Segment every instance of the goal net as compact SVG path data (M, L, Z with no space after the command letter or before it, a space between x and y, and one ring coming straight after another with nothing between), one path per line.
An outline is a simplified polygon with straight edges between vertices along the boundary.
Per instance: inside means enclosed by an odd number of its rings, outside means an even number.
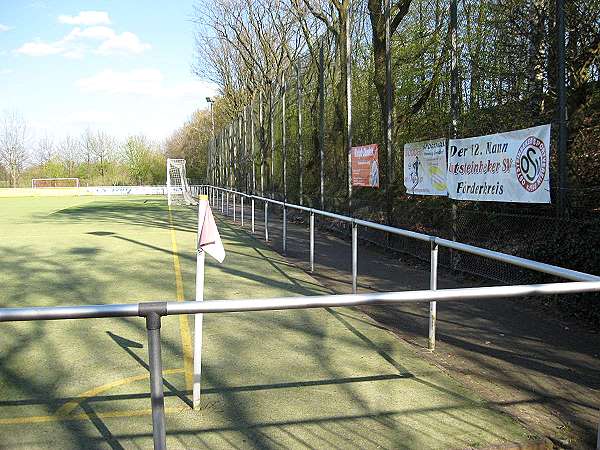
M68 187L80 187L79 178L33 178L32 181L32 188L45 188Z
M185 159L168 159L167 160L167 191L168 205L177 204L197 205L197 201L193 197L186 175L186 163Z

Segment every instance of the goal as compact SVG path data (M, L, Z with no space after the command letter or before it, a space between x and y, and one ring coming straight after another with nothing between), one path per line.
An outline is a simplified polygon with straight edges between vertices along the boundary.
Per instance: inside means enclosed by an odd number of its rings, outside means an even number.
M33 178L31 184L32 188L47 188L70 187L74 187L79 188L80 186L79 178Z
M185 159L169 159L167 161L167 191L168 205L177 204L197 205L197 201L193 197L186 175L186 163Z

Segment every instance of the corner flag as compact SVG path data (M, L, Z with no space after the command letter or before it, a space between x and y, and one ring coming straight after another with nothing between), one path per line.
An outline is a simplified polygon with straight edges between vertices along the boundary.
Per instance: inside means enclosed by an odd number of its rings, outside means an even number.
M205 256L206 252L221 264L225 257L225 251L206 195L199 195L198 212L197 248L196 257L197 264L196 273L196 301L203 301L204 297L204 286ZM201 375L202 331L202 314L194 314L194 329L193 372L193 409L200 409Z
M225 257L225 251L210 207L207 200L203 201L201 200L199 207L199 237L197 247L199 251L203 251L207 253L220 263L222 263ZM202 209L204 209L204 213L202 213Z

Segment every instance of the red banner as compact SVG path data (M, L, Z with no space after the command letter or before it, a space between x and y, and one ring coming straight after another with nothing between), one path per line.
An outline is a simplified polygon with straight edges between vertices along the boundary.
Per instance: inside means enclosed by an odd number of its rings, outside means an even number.
M379 187L378 144L372 144L370 145L352 147L351 152L352 186L374 187Z

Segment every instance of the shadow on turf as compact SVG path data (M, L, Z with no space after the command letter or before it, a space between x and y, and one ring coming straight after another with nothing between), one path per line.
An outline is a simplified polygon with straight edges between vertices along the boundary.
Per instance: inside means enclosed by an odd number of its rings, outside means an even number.
M252 387L226 386L215 388L215 393L225 394L225 415L234 423L239 425L222 429L237 430L248 433L253 445L260 447L271 447L268 436L261 434L255 434L252 430L280 425L283 429L286 424L317 424L332 423L347 420L353 420L352 418L334 417L310 419L303 421L284 421L273 424L252 424L252 415L235 402L235 398L228 395L246 390L255 390L297 387L311 387L329 384L333 384L348 387L357 382L378 380L358 380L338 378L334 369L330 367L325 356L321 356L321 363L333 375L330 379L299 382L308 384L307 386L292 386L293 383L281 383L277 385L261 385ZM10 360L6 362L4 353L1 360L0 370L4 379L8 379L14 384L18 384L22 392L31 395L35 398L40 399L38 404L48 405L50 410L52 410L51 404L56 404L57 399L52 399L52 393L62 378L67 378L71 375L67 368L58 366L56 370L56 377L40 381L39 377L29 376L14 372L10 365ZM89 298L94 298L95 289L101 289L102 285L95 279L89 279L82 280L79 274L74 273L71 267L67 264L63 265L51 262L47 272L52 274L59 272L67 277L67 281L72 282L74 290L81 295L80 301ZM70 432L78 446L90 448L89 441L94 442L100 447L100 439L87 436L81 428L71 422L65 422L62 426ZM44 282L44 271L31 270L26 267L27 262L37 262L35 252L27 251L18 252L23 259L24 266L17 265L18 270L26 272L31 276L40 277L38 281ZM16 358L32 344L40 345L39 341L43 340L44 328L41 323L34 326L43 334L32 340L25 336L25 346L12 346L8 351L14 353L9 357ZM125 436L113 436L104 423L98 422L99 418L95 415L89 419L103 436L102 440L111 443L116 439L125 439ZM312 344L317 355L321 355L322 345L322 336L318 335L312 336ZM7 260L0 258L0 266L7 270L15 270L14 260ZM65 283L61 282L59 287L50 285L59 300L64 300L62 293L65 288ZM218 386L222 380L216 379L209 370L205 372L210 384ZM143 322L139 321L128 321L140 334L144 332ZM249 266L248 271L235 270L229 273L244 277L252 277ZM163 341L163 349L167 348L172 352L178 352L179 348L168 341ZM112 277L125 276L126 271L122 274L116 273L115 266L105 268ZM374 344L361 338L364 347L372 349ZM10 327L6 328L2 329L11 333L19 335L17 330ZM58 350L49 346L45 351L50 355ZM261 282L272 282L272 280L261 278L254 278ZM168 250L157 247L153 249L163 252L172 253ZM366 415L363 417L376 417L381 414ZM288 325L297 329L303 329L297 325ZM133 352L127 343L123 343L127 349ZM204 430L194 430L189 433L198 433ZM289 284L282 284L286 289L290 289ZM100 232L105 236L113 236L105 232ZM140 245L148 245L137 241L133 241ZM452 409L442 407L434 410ZM153 282L152 278L148 277L147 282ZM176 393L172 392L168 396L176 396ZM181 257L190 257L180 253ZM399 378L404 378L400 375L393 375ZM245 241L238 238L239 243ZM258 321L255 326L261 326ZM211 432L208 428L205 432ZM173 434L178 435L177 430ZM464 404L458 407L465 407ZM164 209L161 214L165 214ZM47 284L43 283L47 289Z
M473 371L459 366L457 376L468 375L483 382L492 382L496 389L505 386L515 391L514 396L538 399L530 403L547 405L546 409L563 428L573 427L580 430L586 445L594 445L597 431L597 408L592 405L598 397L600 367L599 362L600 335L581 332L574 327L566 327L557 320L546 320L545 312L535 311L522 305L523 300L507 300L500 299L481 302L446 302L438 313L438 352L451 358L458 356L481 371ZM361 244L359 248L359 286L365 289L381 291L427 289L429 281L428 266L406 262L384 252ZM334 236L326 230L318 229L315 235L315 262L318 266L316 277L337 293L349 293L351 284L350 268L350 243ZM428 325L428 307L424 304L392 307L372 307L361 308L379 323L419 348L425 348ZM306 226L287 223L288 255L307 271L308 251L308 230ZM468 279L449 272L439 279L440 288L494 285L488 280ZM282 236L281 221L274 214L269 221L269 245L280 253ZM262 241L264 230L262 221L256 221L256 237ZM538 411L532 407L529 415L537 417Z
M115 223L166 229L173 228L178 231L189 232L195 232L197 227L197 217L196 212L193 208L177 207L172 207L172 227L169 218L169 208L165 200L158 199L154 200L134 199L119 199L118 202L107 200L98 200L88 203L60 210L40 219L44 221L50 220L65 221L90 221L96 223Z
M114 341L129 355L141 366L147 371L149 372L149 365L132 350L132 348L144 348L143 344L124 338L109 331L107 331L108 336ZM166 387L184 403L191 408L193 407L192 401L181 391L163 377L163 385Z

